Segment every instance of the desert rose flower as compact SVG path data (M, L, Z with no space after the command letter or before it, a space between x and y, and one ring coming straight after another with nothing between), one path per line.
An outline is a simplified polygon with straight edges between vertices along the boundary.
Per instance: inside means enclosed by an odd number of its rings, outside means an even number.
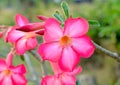
M81 69L83 68L79 67L75 69L71 72L65 72L60 69L58 64L54 63L52 63L52 66L55 73L55 75L51 76L46 76L42 79L41 84L42 85L76 85L76 80L75 75L81 72L83 70Z
M14 66L12 64L12 60L13 54L9 53L6 60L0 58L0 85L26 85L27 84L27 80L25 79L24 75L26 72L26 70L23 64L22 65Z
M42 35L44 31L43 27L43 23L29 23L27 19L23 16L19 14L16 15L16 20L17 26L14 26L10 28L7 32L5 40L8 42L10 42L14 44L16 49L17 54L22 55L28 50L34 49L37 45L38 43L36 37L37 36Z
M45 27L44 37L45 43L41 44L38 49L38 53L40 54L43 59L44 60L48 60L54 62L58 62L62 70L67 71L72 71L76 66L79 62L80 61L80 57L87 58L89 58L93 53L95 48L91 41L91 39L85 34L88 32L89 26L88 22L85 19L81 18L70 18L66 20L64 25L64 29L63 30L59 22L53 18L50 18L46 20Z
M60 74L59 76L54 75L56 76L45 76L42 80L41 85L76 85L76 80L74 76L72 76L64 74Z

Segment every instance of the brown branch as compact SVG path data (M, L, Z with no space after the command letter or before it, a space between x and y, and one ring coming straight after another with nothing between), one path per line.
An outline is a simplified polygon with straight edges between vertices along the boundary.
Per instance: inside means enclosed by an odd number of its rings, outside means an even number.
M36 59L37 60L40 62L42 62L42 60L38 54L33 50L29 50L29 51Z
M35 57L41 64L42 74L43 76L47 75L47 69L45 61L42 60L38 54L39 53L37 53L33 50L28 51L34 56L32 57Z
M96 48L97 49L104 53L108 55L112 58L118 61L119 63L120 61L120 56L117 52L113 52L109 50L108 50L94 42L95 41L92 41Z
M31 79L37 84L35 85L39 85L39 80L38 76L36 72L30 59L28 55L26 54L23 55L28 66L30 73L31 71L32 78Z

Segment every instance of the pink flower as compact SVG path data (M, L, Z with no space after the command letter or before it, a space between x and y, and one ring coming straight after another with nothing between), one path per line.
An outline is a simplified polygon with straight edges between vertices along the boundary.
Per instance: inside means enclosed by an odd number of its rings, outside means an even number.
M6 60L2 59L0 59L0 85L26 85L27 84L27 80L25 79L24 75L26 72L26 70L23 64L22 65L14 66L12 64L12 60L13 54L10 53L7 57L7 59Z
M61 74L58 76L45 76L42 80L41 85L76 85L76 80L74 76L72 76L65 74Z
M75 69L71 72L65 72L60 69L58 64L56 63L52 63L52 66L54 70L55 74L56 75L50 76L46 76L42 79L41 84L42 85L76 85L76 80L75 75L81 72L83 70L81 69L83 68L79 67Z
M80 57L87 58L89 58L93 53L95 48L91 41L91 40L86 34L88 31L89 26L87 21L85 19L81 18L71 18L67 19L64 25L64 29L63 29L58 21L52 18L50 18L46 20L45 27L44 37L45 43L40 45L38 51L41 56L43 59L44 60L49 60L53 62L58 62L62 70L67 71L72 71L79 62L80 61Z
M16 17L16 22L18 26L11 27L8 31L6 35L5 41L6 40L8 42L10 42L14 44L16 49L17 54L22 55L28 50L34 49L37 45L38 43L36 37L37 36L42 35L44 31L43 26L43 24L41 23L29 23L27 19L23 16L19 14L17 14Z

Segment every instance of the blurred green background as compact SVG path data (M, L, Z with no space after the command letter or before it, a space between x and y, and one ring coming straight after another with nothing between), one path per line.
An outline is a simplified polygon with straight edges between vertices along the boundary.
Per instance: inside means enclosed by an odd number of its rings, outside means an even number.
M38 21L39 21L36 16L39 15L43 15L49 17L53 17L53 15L57 10L63 15L62 9L61 9L60 5L61 1L65 1L67 2L69 6L70 14L74 17L83 17L89 20L97 20L100 22L101 26L96 28L95 27L91 27L89 30L88 34L93 40L94 41L104 47L112 51L120 52L120 0L0 0L0 25L6 25L8 26L15 25L15 23L14 16L18 13L20 13L27 17L31 22ZM81 59L80 65L83 67L83 72L78 76L78 80L81 75L85 75L94 76L96 83L95 85L120 85L120 64L116 61L103 53L97 50L96 50L93 56L89 59ZM10 47L10 45L6 44L2 38L0 41L0 56L5 57L9 51ZM39 76L41 71L40 64L33 58L31 56L33 64L37 71ZM14 61L14 62L16 65L21 63L25 63L18 57L16 57ZM49 73L52 73L50 67L48 66ZM31 85L35 85L32 83L28 84ZM29 77L29 72L28 75Z

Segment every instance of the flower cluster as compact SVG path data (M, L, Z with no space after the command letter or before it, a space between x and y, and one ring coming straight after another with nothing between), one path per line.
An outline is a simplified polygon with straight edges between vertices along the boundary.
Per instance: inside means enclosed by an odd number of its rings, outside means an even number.
M22 63L22 65L14 66L12 64L13 53L11 52L10 52L7 57L6 60L5 60L1 58L0 59L0 85L26 85L27 83L27 81L24 75L26 73L26 69Z
M30 23L27 18L19 14L17 14L15 18L16 22L16 26L13 26L8 29L5 36L5 41L11 43L13 46L15 53L19 55L22 55L26 53L26 51L34 49L38 46L38 52L42 59L42 60L46 60L49 61L54 72L54 75L47 75L42 78L41 83L40 85L76 85L76 80L75 76L82 71L82 68L77 64L79 63L81 58L89 58L93 53L95 48L90 38L86 35L88 31L89 27L88 21L83 18L69 18L64 22L64 26L57 20L53 18L48 18L41 16L37 17L43 21L44 22L40 22ZM8 85L8 81L9 83L9 85L26 85L27 83L26 79L25 79L24 75L26 71L24 65L13 66L12 63L12 56L10 51L10 55L6 57L8 58L6 60L2 59L0 59L0 85ZM37 41L36 37L43 37L43 40L44 42L38 45L38 41ZM1 38L2 37L2 33L0 33Z

